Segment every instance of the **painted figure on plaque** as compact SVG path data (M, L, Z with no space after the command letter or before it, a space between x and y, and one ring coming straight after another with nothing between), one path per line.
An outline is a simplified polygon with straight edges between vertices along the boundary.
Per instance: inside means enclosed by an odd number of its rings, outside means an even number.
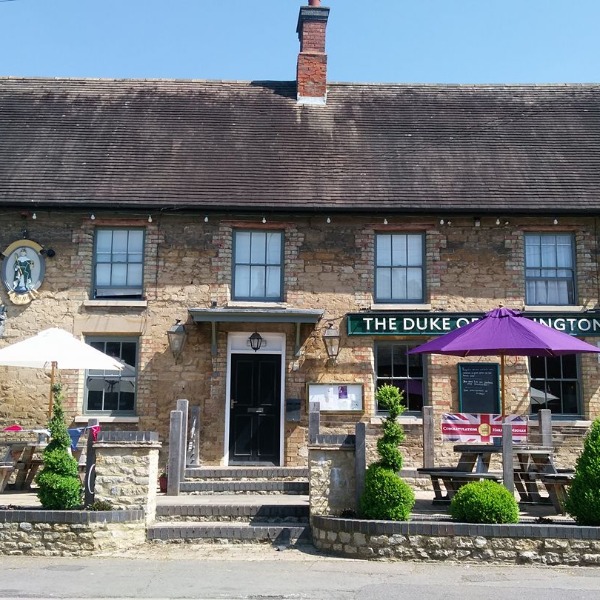
M26 248L21 248L19 253L15 253L13 286L13 290L18 293L23 293L29 291L33 287L32 271L34 266L34 262L28 255Z

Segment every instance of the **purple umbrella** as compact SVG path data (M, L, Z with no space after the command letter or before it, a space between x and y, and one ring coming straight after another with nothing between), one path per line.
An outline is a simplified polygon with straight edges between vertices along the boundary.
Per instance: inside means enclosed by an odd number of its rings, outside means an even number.
M505 356L555 356L582 353L600 353L600 348L526 318L517 311L501 307L488 312L481 320L470 323L413 349L409 353L424 353L463 356L500 356L501 360L502 400L502 416L505 412L504 374Z

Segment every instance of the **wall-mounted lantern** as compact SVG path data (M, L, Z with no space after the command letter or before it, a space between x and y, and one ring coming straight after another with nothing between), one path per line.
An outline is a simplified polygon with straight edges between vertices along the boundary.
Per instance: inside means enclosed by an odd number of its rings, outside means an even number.
M187 335L185 327L178 318L175 324L169 328L167 332L169 347L175 359L177 359L181 353L185 344Z
M266 341L258 332L254 332L254 333L250 335L248 339L248 343L252 349L256 352L261 348L266 345Z
M322 335L326 350L329 358L334 360L338 357L340 349L340 333L338 328L333 324L335 323L330 322L327 328Z

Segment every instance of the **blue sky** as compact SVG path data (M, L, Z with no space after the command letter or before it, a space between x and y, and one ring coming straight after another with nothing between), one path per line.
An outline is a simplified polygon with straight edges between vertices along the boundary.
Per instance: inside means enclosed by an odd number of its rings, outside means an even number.
M226 79L247 80L259 79L294 80L298 43L295 30L299 8L306 0L0 0L0 75L23 76ZM331 7L327 41L330 82L513 83L599 82L600 58L600 0L324 0L322 4Z

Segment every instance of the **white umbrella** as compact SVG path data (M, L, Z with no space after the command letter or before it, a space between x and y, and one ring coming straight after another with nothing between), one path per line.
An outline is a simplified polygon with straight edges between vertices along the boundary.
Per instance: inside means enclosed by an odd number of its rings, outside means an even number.
M119 371L123 370L123 364L117 359L109 356L78 339L68 332L59 328L51 328L41 332L34 336L0 349L0 366L8 366L43 369L51 367L50 402L49 412L51 416L53 399L52 390L57 369L77 370L82 369L91 369L111 371Z

